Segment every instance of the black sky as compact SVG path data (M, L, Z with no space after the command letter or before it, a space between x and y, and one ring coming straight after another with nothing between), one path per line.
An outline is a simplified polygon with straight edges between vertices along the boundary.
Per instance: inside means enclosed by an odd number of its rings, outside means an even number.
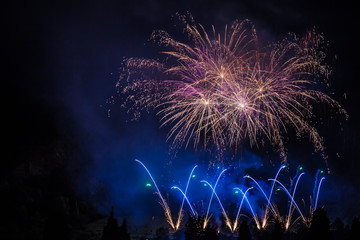
M172 17L177 13L191 12L196 21L208 27L212 24L222 27L236 19L251 19L260 35L269 41L277 40L289 32L300 34L316 25L329 42L329 56L332 56L334 72L330 79L330 88L327 92L342 104L349 114L350 118L344 125L330 122L331 129L323 130L330 160L330 165L334 170L334 175L339 177L339 184L352 185L348 193L353 200L348 203L359 202L359 152L360 115L358 109L359 97L359 39L358 35L359 23L356 4L345 1L263 1L259 0L239 1L114 1L12 1L2 5L2 26L3 92L3 111L5 148L1 173L5 176L30 156L38 156L33 152L41 153L60 138L74 145L75 150L69 158L74 163L68 163L69 182L73 183L75 190L81 194L88 193L90 186L82 187L93 178L107 185L111 181L120 182L129 177L126 173L120 171L125 167L131 169L130 173L134 173L133 158L140 157L164 166L168 160L155 160L153 156L166 158L167 144L157 144L164 141L165 132L159 129L156 119L143 119L138 123L124 124L127 118L122 110L112 106L110 112L105 100L115 92L114 86L119 76L119 69L123 58L132 56L153 58L158 56L157 50L148 40L153 29L163 29L173 31ZM110 199L109 202L120 201L117 205L128 204L127 200ZM126 195L120 188L109 196ZM138 193L132 191L130 200ZM337 200L342 201L350 196L345 196ZM175 159L174 165L181 166ZM335 155L340 152L339 160ZM115 174L113 168L119 171ZM3 177L2 182L7 180Z

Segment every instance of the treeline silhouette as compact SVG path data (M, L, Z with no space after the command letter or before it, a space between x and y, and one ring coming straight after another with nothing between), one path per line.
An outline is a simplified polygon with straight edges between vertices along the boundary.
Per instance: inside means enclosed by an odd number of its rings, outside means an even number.
M324 208L319 208L314 212L311 220L307 225L299 221L287 231L285 231L283 222L279 219L272 220L265 229L257 229L254 221L249 221L243 220L240 224L236 233L230 233L223 223L221 228L216 227L214 223L208 223L204 229L205 216L200 216L194 217L190 215L187 216L187 220L184 227L184 231L182 236L176 236L169 234L169 230L162 228L156 230L155 236L144 236L140 239L166 240L171 239L200 240L226 240L230 239L237 240L321 240L360 240L360 222L358 217L354 218L350 226L345 227L344 223L337 217L333 223L331 223ZM125 219L122 225L118 226L116 219L114 217L114 211L112 207L110 216L106 225L103 231L103 235L101 240L131 240L130 235L127 228Z
M114 208L112 207L110 216L108 219L107 225L104 228L101 240L131 240L130 235L130 233L128 232L126 219L124 219L122 224L123 225L119 226L117 220L114 216Z

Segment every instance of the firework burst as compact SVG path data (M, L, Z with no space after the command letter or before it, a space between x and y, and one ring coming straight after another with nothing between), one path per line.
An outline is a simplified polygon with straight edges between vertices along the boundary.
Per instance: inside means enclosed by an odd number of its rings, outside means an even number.
M347 114L336 101L317 89L325 82L330 71L324 63L325 56L320 47L324 39L313 29L302 37L291 36L277 43L262 48L254 27L247 21L235 21L228 29L227 25L223 33L217 33L213 26L212 33L206 32L203 26L195 24L192 18L189 24L182 16L190 44L177 41L164 31L154 31L152 38L170 50L162 52L167 55L166 61L129 58L124 61L124 73L119 82L119 89L127 98L124 102L125 106L131 105L130 109L134 110L134 118L138 118L143 109L156 108L163 126L171 126L167 139L173 139L174 147L187 146L192 142L195 148L200 145L205 148L212 143L220 152L227 147L236 148L247 139L252 146L258 146L268 140L280 153L282 160L286 162L286 151L284 145L284 137L289 129L294 129L298 136L308 136L316 150L324 151L322 139L310 120L313 115L313 105L320 103L328 104L342 114ZM127 80L125 86L120 85L123 79Z

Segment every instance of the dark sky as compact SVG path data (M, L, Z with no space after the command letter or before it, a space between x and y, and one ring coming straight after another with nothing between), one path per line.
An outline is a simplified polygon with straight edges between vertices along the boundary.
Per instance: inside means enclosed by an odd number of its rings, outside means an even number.
M323 201L324 206L328 205L332 216L348 217L360 209L351 205L359 203L359 140L360 122L358 110L358 68L359 45L357 8L346 1L263 1L259 0L239 1L112 1L18 1L2 5L2 28L3 82L3 117L7 143L3 160L5 171L12 168L38 146L45 146L60 136L74 143L75 148L68 165L69 180L78 194L87 197L102 211L107 212L110 205L115 205L119 214L141 218L142 214L162 216L161 210L151 192L140 189L147 177L144 171L133 160L138 158L144 161L158 176L166 193L171 185L166 179L183 182L192 166L211 157L204 152L184 151L175 158L168 155L169 143L165 142L167 132L161 128L153 112L136 122L125 122L130 118L118 104L107 106L105 100L115 93L115 85L119 77L119 71L123 57L139 57L154 58L159 56L158 49L147 40L154 29L174 30L171 20L176 13L191 12L197 22L209 27L213 24L220 28L236 19L251 19L260 35L269 41L278 40L290 31L299 34L316 25L329 42L329 55L333 60L334 71L330 79L329 94L341 103L351 116L346 123L334 120L322 127L320 133L324 135L331 171L326 193L330 202ZM300 163L305 163L312 178L318 167L323 167L323 160L316 156L305 155L307 159L302 159L302 149L295 149L291 154L292 170ZM263 160L249 154L250 162L257 164ZM143 204L148 200L155 210L150 210ZM267 172L275 173L277 167L276 162ZM98 189L104 189L103 195ZM138 210L133 210L130 205Z

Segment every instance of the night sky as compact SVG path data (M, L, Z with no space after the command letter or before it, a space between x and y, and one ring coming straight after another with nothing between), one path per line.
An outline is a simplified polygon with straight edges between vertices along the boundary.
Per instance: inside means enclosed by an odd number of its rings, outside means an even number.
M167 129L162 128L154 112L144 114L139 121L131 122L130 117L117 101L112 105L107 105L107 99L116 95L115 85L118 81L123 57L161 58L160 48L149 40L152 30L163 29L174 34L175 38L182 39L181 31L173 26L172 18L177 12L182 13L190 12L198 23L203 24L208 30L213 23L219 29L237 19L250 19L261 37L269 42L277 41L290 32L301 34L315 25L329 43L328 54L333 71L326 92L343 106L350 116L347 122L338 116L326 115L318 131L324 138L331 173L324 184L321 201L331 218L340 217L347 221L360 214L360 159L359 148L360 144L359 83L359 47L357 7L344 1L263 1L259 0L239 1L116 1L105 1L13 1L2 6L2 26L3 92L3 136L5 143L2 159L0 190L6 189L5 203L16 206L18 196L10 195L9 186L33 176L46 179L57 179L41 185L42 189L64 188L93 206L101 213L107 215L113 205L119 220L126 216L133 225L142 226L150 221L152 216L163 221L163 213L152 190L144 186L149 179L145 171L133 160L138 159L146 163L158 180L162 190L169 193L175 204L178 195L169 189L173 184L183 185L193 165L200 163L203 179L214 180L214 175L210 174L205 163L214 157L211 153L189 149L179 151L177 155L169 154L171 143L166 141ZM317 168L325 168L324 160L309 147L306 139L299 143L292 139L289 144L289 170L283 177L287 179L295 173L298 164L302 164L307 170L308 175L300 194L307 200L312 190L312 181ZM236 163L241 160L239 172L250 171L265 178L273 176L280 164L280 159L273 154L265 154L258 150L244 148L240 159L239 154L233 159ZM227 176L228 181L234 183L234 177Z

